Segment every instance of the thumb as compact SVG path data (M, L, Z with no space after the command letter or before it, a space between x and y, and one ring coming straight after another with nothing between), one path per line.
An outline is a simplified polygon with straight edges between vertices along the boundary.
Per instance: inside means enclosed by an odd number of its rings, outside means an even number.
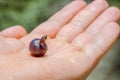
M14 38L19 39L27 34L26 30L21 26L19 25L15 26L13 26L4 30L0 32L0 36L6 37L9 38Z

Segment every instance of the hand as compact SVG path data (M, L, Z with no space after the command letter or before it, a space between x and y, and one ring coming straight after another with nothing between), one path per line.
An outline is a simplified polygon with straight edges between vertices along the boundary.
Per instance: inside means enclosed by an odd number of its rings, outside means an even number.
M71 3L51 17L51 18L42 24L40 25L29 34L25 36L21 37L18 39L14 39L17 37L12 34L10 36L4 37L5 35L1 36L0 39L0 49L1 47L0 54L0 79L3 80L10 80L8 79L17 80L85 80L88 75L95 67L96 65L109 49L113 44L116 40L119 35L120 31L119 25L116 23L120 18L120 11L118 8L114 7L109 7L107 2L104 0L96 0L91 3L88 5L82 0L76 0ZM47 39L48 51L47 50L46 56L38 58L30 56L30 53L28 48L29 46L30 41L36 38L40 37L45 34L47 34L49 38ZM24 31L18 31L19 35L20 35L26 32ZM11 37L16 37L14 38L9 38Z
M15 25L17 26L11 26L11 27L4 30L0 32L0 36L2 36L8 38L14 38L19 39L23 37L27 34L26 30L21 26L19 25Z

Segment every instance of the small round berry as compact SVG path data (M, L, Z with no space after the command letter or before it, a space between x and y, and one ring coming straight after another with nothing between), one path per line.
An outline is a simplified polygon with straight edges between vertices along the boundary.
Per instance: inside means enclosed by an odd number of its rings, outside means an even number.
M31 53L31 55L36 57L40 57L44 56L47 51L47 44L45 42L46 38L47 40L47 35L44 36L40 38L41 39L37 38L35 39L30 42L29 49Z

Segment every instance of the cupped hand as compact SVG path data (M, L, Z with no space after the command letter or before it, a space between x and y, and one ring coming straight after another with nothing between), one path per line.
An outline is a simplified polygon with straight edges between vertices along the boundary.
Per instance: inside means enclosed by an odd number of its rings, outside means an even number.
M83 0L75 0L62 9L45 22L41 24L30 33L26 35L26 32L22 29L21 31L21 29L15 32L19 35L17 35L13 34L12 30L15 31L15 29L13 30L14 29L9 30L9 29L5 30L0 33L1 37L0 38L0 80L83 80L87 78L87 77L90 73L95 67L100 60L114 43L119 35L120 31L119 24L118 26L117 22L120 18L120 11L118 8L114 7L109 7L108 3L104 0L96 0L91 3L87 5L86 4ZM30 55L29 48L28 50L30 41L34 39L35 38L39 38L47 33L48 37L47 41L46 42L48 46L48 50L45 56L41 57L37 57L37 58ZM21 35L22 37L18 36Z

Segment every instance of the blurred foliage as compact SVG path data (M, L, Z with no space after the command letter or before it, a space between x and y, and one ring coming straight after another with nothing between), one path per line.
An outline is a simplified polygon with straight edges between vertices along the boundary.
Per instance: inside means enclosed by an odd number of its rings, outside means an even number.
M20 25L24 26L27 30L29 32L35 27L41 23L46 20L51 16L65 5L72 1L73 0L0 0L0 30L1 30L14 25ZM120 1L118 0L108 0L108 2L112 5L116 6L120 8ZM93 0L86 0L88 3L92 1Z

